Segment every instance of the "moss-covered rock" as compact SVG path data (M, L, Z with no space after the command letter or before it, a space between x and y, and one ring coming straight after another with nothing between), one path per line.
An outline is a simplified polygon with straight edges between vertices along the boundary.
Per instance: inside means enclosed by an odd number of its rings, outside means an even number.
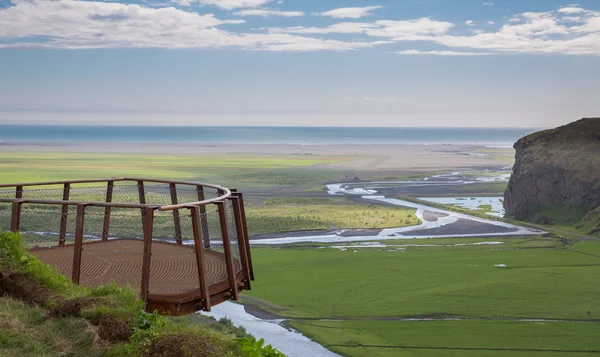
M585 118L564 126L531 134L522 138L515 143L516 160L508 186L504 196L504 205L507 215L520 220L536 220L540 223L553 223L554 217L547 217L541 214L549 209L554 212L558 206L568 210L586 213L600 206L600 118ZM542 222L545 218L549 222Z

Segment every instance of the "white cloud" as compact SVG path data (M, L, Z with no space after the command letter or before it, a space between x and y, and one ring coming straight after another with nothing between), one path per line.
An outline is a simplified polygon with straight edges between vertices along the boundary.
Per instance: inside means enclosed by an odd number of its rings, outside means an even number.
M320 39L287 34L255 33L234 33L218 29L219 25L243 23L245 20L221 20L210 14L203 15L170 7L157 9L125 4L85 1L60 0L56 1L39 1L15 0L14 6L0 10L0 23L4 24L0 29L0 38L18 39L13 43L3 43L0 47L28 47L73 49L82 48L122 48L127 47L150 48L210 48L233 47L255 50L282 51L304 51L327 50L344 51L380 45L383 41L343 41ZM28 39L43 36L50 38L46 42L28 41Z
M573 6L567 6L569 7L565 7L558 10L558 12L568 14L576 14L580 13L585 12L585 10L579 7Z
M339 23L326 27L302 27L302 26L283 28L272 28L269 30L273 33L315 34L329 34L333 33L354 34L363 34L374 37L390 38L396 40L413 40L430 39L424 36L440 35L445 33L454 26L452 23L433 20L426 18L421 19L401 21L380 20L372 23L358 22L345 22Z
M313 13L313 15L318 16L326 16L334 18L347 18L356 19L367 16L371 15L373 10L382 8L382 6L369 6L367 7L355 7L339 8L323 12L317 13Z
M489 27L485 30L472 28L468 31L455 27L454 23L426 18L406 20L381 20L370 22L341 22L325 27L304 27L262 28L252 32L246 32L234 26L224 30L220 26L227 24L241 24L244 20L222 20L211 14L202 14L173 7L157 8L111 2L60 0L13 0L10 7L0 8L0 48L19 47L76 49L93 48L236 48L251 50L282 51L316 51L320 50L347 51L399 42L418 41L447 47L437 51L410 50L401 54L476 55L496 53L556 53L576 55L600 55L600 11L584 10L576 16L564 11L528 12L517 14L496 27ZM236 13L241 16L287 16L282 14L287 12L265 9L243 9ZM225 0L230 4L255 4L262 0ZM332 37L328 34L345 34L353 38L346 40Z
M291 17L295 17L304 16L304 12L300 11L283 11L263 9L250 9L246 10L243 10L232 13L235 15L244 17L247 16L257 16L266 17L270 16Z
M495 22L490 20L491 21L487 21L486 24L491 25L495 25Z
M573 32L580 33L589 33L594 34L592 33L599 34L600 32L600 13L597 13L597 15L593 17L590 17L585 20L584 24L580 26L576 26L571 28Z
M493 6L495 4L492 2L483 2L483 5L489 6Z
M402 51L398 51L394 53L401 55L427 55L450 56L474 56L489 55L492 53L478 52L470 52L448 51L431 51L409 50Z
M469 20L465 21L465 23L466 25L471 27L474 26L475 26L475 24L473 20Z
M191 4L196 2L205 5L214 6L226 10L232 10L238 8L253 8L262 6L274 0L172 0L173 2L182 6L190 6Z

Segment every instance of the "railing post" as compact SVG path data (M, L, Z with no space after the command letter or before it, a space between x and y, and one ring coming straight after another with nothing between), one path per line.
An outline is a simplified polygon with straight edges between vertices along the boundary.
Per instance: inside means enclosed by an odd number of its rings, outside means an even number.
M19 231L20 225L21 207L22 203L19 199L19 201L13 201L12 204L11 219L10 230L12 233L16 233Z
M59 238L59 246L64 246L66 237L68 213L69 206L67 204L62 205L60 225ZM62 200L67 201L69 200L70 190L70 183L66 183L64 184Z
M206 311L211 311L211 305L209 292L205 277L204 264L204 250L202 244L202 232L200 218L200 210L198 206L192 206L190 210L192 221L192 225L194 240L197 266L199 281L199 286L201 294L203 309Z
M219 202L215 202L218 208L220 224L221 231L221 235L223 240L223 244L226 264L228 279L231 296L232 300L238 300L238 293L236 280L234 272L233 262L231 249L228 230L226 210L225 202L221 201Z
M73 283L78 284L80 283L81 265L82 247L83 241L84 223L85 209L86 205L82 204L77 204L76 222L75 235L73 257L72 275L72 279Z
M21 185L17 186L16 187L15 198L20 199L22 198L23 190L23 186L19 186Z
M245 241L246 237L244 236L243 225L239 203L240 199L237 195L237 193L233 193L233 196L230 197L231 203L232 201L233 213L237 235L238 245L240 252L240 261L242 268L244 282L246 290L251 290L251 289L248 260L247 257L247 249Z
M149 302L148 300L149 288L150 270L151 264L152 244L153 224L154 212L154 208L149 207L144 209L145 220L144 231L144 245L143 256L142 275L140 296L147 306Z
M146 203L145 194L144 184L143 181L137 181L139 199L141 205ZM142 228L144 231L146 226L145 221L145 217L146 211L143 207L141 210Z
M248 231L246 218L245 211L243 195L241 192L237 192L236 194L239 198L241 217L242 219L244 236L246 237L245 242L248 260L250 279L254 281L254 277L252 261L250 248Z
M108 241L108 232L110 228L110 207L105 207L104 210L104 224L102 227L102 241L104 242ZM112 181L108 181L108 183L106 186L106 203L112 203L113 189L116 184Z
M201 227L202 231L203 247L206 249L210 248L210 236L208 226L208 221L206 215L206 209L205 205L201 205L200 207ZM198 200L201 201L205 200L204 188L200 185L197 186Z
M180 210L177 209L173 210L173 216L175 235L176 244L181 245L182 243L182 237L180 221L179 211ZM178 202L176 184L171 182L170 187L171 203L175 206Z

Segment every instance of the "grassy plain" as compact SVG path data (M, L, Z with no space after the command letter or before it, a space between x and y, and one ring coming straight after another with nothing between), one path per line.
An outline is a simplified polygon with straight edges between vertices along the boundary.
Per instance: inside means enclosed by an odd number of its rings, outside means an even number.
M419 224L420 220L414 215L415 209L355 203L342 198L275 198L265 201L262 205L252 204L247 204L246 211L249 229L251 235L263 233L303 230L335 229L344 228L380 228L405 226Z
M6 183L118 177L137 177L183 179L190 179L241 188L265 188L263 187L321 183L328 180L343 177L342 170L305 170L311 166L344 161L347 157L340 157L309 155L271 155L261 154L213 155L209 156L193 155L182 155L91 153L60 153L0 152L0 183Z
M565 356L591 349L600 354L600 325L597 321L600 317L600 287L596 282L596 273L600 267L600 241L579 242L564 248L559 239L535 237L531 238L505 238L502 245L453 246L458 242L473 243L482 239L449 239L396 241L389 244L424 244L420 247L407 247L403 253L386 249L360 248L346 250L303 248L253 248L253 259L257 278L248 301L276 314L290 318L292 325L331 349L347 356L409 356L468 355L511 356L517 352L524 356L537 356L543 354ZM407 321L403 318L459 318L463 321ZM528 322L521 319L535 319L566 320L562 322ZM446 246L428 247L432 243ZM505 263L505 268L494 266Z

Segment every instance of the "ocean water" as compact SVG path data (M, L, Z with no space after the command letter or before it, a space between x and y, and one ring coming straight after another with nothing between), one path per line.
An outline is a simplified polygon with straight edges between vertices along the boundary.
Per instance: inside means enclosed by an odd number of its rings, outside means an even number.
M184 143L207 144L285 144L318 145L346 144L353 145L378 144L472 144L505 147L510 147L519 138L539 129L509 128L403 128L343 127L206 127L154 126L86 126L48 125L0 125L0 142L80 142L135 143Z

